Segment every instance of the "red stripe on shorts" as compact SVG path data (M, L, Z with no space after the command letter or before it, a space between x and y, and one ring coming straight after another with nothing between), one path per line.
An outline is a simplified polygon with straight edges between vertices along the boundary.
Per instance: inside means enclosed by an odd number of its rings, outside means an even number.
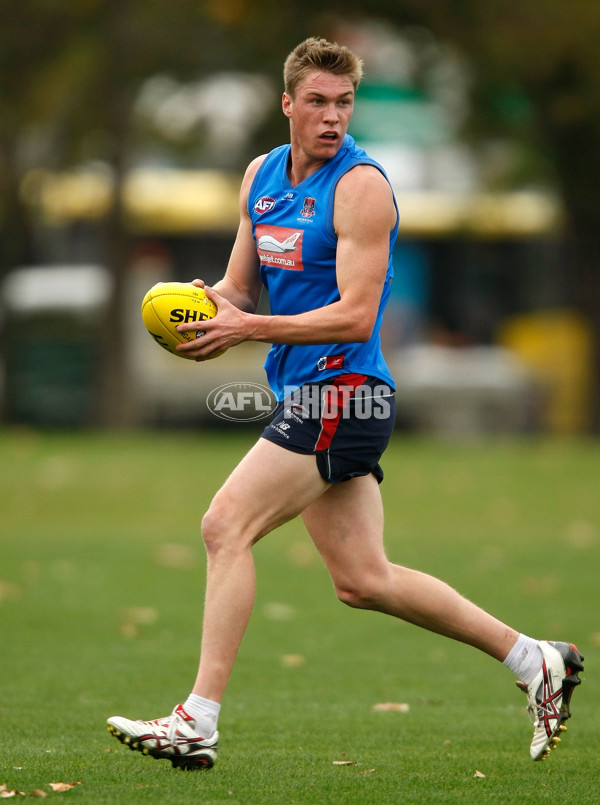
M346 404L355 393L357 387L363 384L368 377L364 375L351 373L335 377L330 385L334 388L327 389L324 396L321 420L321 430L315 446L316 451L328 449L336 432ZM341 386L350 387L349 395L341 394L336 390ZM335 415L324 418L325 411L331 412L333 403L337 404Z

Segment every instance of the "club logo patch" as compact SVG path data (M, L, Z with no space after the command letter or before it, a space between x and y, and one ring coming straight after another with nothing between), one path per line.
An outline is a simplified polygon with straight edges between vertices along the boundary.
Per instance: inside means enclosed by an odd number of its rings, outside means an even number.
M315 215L315 205L316 201L315 198L309 197L305 197L302 209L301 210L301 216L305 218L309 218Z

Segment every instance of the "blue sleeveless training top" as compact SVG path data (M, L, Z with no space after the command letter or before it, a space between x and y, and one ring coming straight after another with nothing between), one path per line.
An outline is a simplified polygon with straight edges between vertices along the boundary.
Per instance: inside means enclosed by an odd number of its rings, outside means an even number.
M272 315L293 315L330 304L340 299L336 278L336 256L337 238L333 225L334 190L341 176L358 164L372 164L385 175L385 171L346 135L337 155L295 187L291 187L287 172L290 144L279 147L269 153L258 170L249 192L248 207L260 262L261 279L269 294ZM314 382L321 382L338 374L357 373L374 376L393 387L394 383L381 351L379 334L383 311L388 300L393 272L391 256L398 229L397 224L390 234L388 267L373 333L368 342L315 345L296 345L274 344L268 353L265 366L269 383L277 399L281 400L291 388Z

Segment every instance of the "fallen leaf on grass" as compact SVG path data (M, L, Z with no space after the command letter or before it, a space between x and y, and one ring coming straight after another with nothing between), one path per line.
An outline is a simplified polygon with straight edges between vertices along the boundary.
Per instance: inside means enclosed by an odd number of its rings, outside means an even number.
M158 546L155 552L155 562L158 566L175 569L186 569L195 567L198 562L198 558L196 550L192 547L188 545L173 543L166 543Z
M478 770L476 770L473 776L475 778L485 778L486 776L485 774Z
M359 764L355 761L341 760L335 760L337 761L333 761L333 765L339 765L350 766L357 765Z
M584 520L575 520L568 524L565 539L568 545L576 549L585 550L593 546L597 538L595 526L591 522Z
M14 601L20 598L22 591L20 586L11 582L4 581L0 579L0 602L7 601Z
M286 603L274 602L268 602L263 608L264 616L269 620L283 622L293 620L297 614L296 608Z
M407 703L399 702L385 702L373 705L372 710L375 712L409 712L411 706Z
M83 781L74 781L69 784L62 782L54 782L48 783L49 787L56 792L63 792L71 789L80 784Z
M530 576L524 579L521 584L521 592L528 597L543 598L549 598L556 595L560 591L562 584L562 580L557 576L549 575L547 576Z
M14 789L9 789L5 783L0 785L0 798L3 799L11 798L17 795L21 796L25 796L25 792Z
M374 768L370 768L372 769L368 769L361 772L363 774L368 774L373 772L377 769Z
M311 542L296 542L290 546L288 553L288 557L292 564L298 567L307 568L315 564L318 558L318 555Z
M281 662L282 666L288 668L299 667L305 664L306 660L304 656L299 654L286 654L281 657Z
M129 639L136 639L141 635L141 626L151 626L157 621L158 615L157 610L151 607L130 607L124 609L121 614L121 620L119 630L122 636Z
M47 798L48 793L41 789L35 789L27 794L26 792L13 789L8 789L6 784L0 784L0 799L4 799L11 798L15 796L28 796L36 798ZM72 789L77 785L81 784L81 781L75 781L70 784L59 782L47 784L54 792L63 792Z

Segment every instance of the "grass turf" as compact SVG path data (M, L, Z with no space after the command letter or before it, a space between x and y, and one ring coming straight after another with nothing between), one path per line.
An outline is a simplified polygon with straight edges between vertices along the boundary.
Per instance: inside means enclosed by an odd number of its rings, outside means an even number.
M204 578L204 558L199 533L200 518L214 491L257 434L241 427L224 433L44 434L19 429L0 434L0 637L0 784L28 793L36 789L88 803L456 803L468 798L475 803L596 803L600 800L597 660L600 654L600 589L597 582L600 551L599 444L540 440L462 445L396 437L384 457L387 550L392 560L438 575L502 619L535 637L574 640L586 654L584 685L573 695L573 718L563 744L546 763L533 764L527 755L531 731L524 704L507 670L476 651L383 616L346 609L333 596L330 581L299 521L287 525L255 547L259 595L222 712L219 762L211 772L186 773L128 751L105 732L105 718L116 713L145 719L167 714L188 693L197 663ZM407 712L375 712L373 705L388 702L407 704ZM48 782L83 782L66 793L51 793Z

